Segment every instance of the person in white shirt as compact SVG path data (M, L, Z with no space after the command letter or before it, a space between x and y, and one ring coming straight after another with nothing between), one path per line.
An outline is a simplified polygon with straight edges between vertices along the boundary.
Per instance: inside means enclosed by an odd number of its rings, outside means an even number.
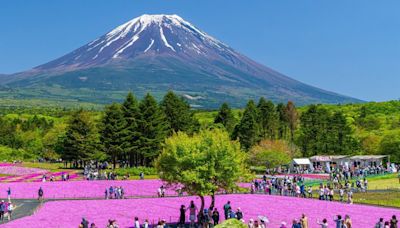
M138 217L135 217L135 226L133 227L137 228L141 228L140 225Z

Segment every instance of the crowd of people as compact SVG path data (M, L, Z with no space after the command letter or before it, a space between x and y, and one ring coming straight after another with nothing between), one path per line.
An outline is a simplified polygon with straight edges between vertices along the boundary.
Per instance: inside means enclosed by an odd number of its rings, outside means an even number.
M124 199L125 195L125 191L123 187L121 186L110 186L110 187L105 189L105 199Z

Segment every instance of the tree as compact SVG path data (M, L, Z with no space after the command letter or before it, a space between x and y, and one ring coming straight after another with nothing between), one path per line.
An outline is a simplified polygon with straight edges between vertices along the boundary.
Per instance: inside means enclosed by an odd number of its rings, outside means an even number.
M258 112L258 122L260 125L260 131L261 137L273 139L275 137L277 125L278 125L278 117L277 113L275 109L275 105L270 101L266 101L264 97L260 98L259 102L257 106Z
M347 122L345 115L341 111L335 112L329 120L329 126L327 134L328 136L328 142L331 152L335 154L348 154L352 152L357 149L356 142L353 136L353 130Z
M240 182L242 177L248 177L248 172L245 166L245 155L240 149L239 143L235 141L231 141L227 132L220 129L215 129L211 130L204 130L191 136L181 132L175 134L166 140L164 149L156 161L155 165L159 173L161 179L165 181L172 186L182 186L182 190L191 195L198 195L201 200L201 212L204 207L204 197L210 195L214 197L215 193L223 191L231 192L232 190L237 189L237 183Z
M394 131L384 136L380 144L380 154L387 155L389 155L392 162L396 162L396 163L400 162L400 131Z
M260 143L252 147L249 153L249 163L256 166L266 166L269 168L274 168L280 165L284 165L289 163L294 156L290 147L284 140L261 140Z
M278 139L286 139L287 137L288 121L287 117L288 118L285 105L283 103L279 103L276 107L276 108L278 115Z
M182 131L191 133L197 130L199 126L198 120L194 118L194 112L190 109L190 105L181 97L177 96L176 94L171 91L168 91L161 102L161 107L165 114L167 120L169 124L170 130L169 134L172 134L174 132Z
M157 157L161 151L161 144L166 138L169 127L164 113L159 106L153 96L147 94L140 103L139 108L140 112L140 116L138 120L138 129L139 135L137 147L139 152L142 157L142 165L148 165L150 161Z
M259 137L259 127L257 121L257 110L255 104L253 100L250 100L247 105L244 112L240 122L236 127L233 136L235 137L233 138L238 138L243 148L247 150L258 142Z
M123 140L122 146L127 155L130 167L137 166L139 162L138 145L139 136L140 136L138 128L138 122L140 117L139 108L139 104L135 96L130 92L123 103L122 108L125 120L126 120L125 137L121 140Z
M236 122L236 120L231 109L227 103L223 103L220 108L214 120L214 123L217 124L222 124L229 133L233 133L232 132L234 129Z
M298 121L298 114L295 106L293 102L289 101L286 106L285 111L285 119L287 122L288 127L290 132L290 143L293 144L294 140L294 133L297 127Z
M122 156L123 150L123 140L126 135L126 122L124 118L124 114L121 108L120 104L113 103L112 105L106 106L103 118L102 119L102 124L100 133L100 137L102 145L103 150L110 158L113 163L113 167L115 170L116 166L117 158Z
M97 151L98 140L98 136L94 125L91 119L89 114L81 109L71 114L71 118L67 127L65 136L63 138L62 145L59 151L62 152L61 156L64 161L74 162L74 166L77 166L77 161L81 161L85 162L91 159L93 154Z

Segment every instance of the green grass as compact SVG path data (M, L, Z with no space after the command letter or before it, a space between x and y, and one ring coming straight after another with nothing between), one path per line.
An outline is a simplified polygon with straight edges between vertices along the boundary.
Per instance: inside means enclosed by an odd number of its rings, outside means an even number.
M400 191L383 191L381 192L374 192L360 193L356 193L353 195L354 203L369 204L382 206L395 207L400 208Z
M67 169L65 168L63 163L48 163L30 162L24 162L21 164L25 167L36 168L44 169L48 170L52 172L59 172L65 170L70 170L72 169Z

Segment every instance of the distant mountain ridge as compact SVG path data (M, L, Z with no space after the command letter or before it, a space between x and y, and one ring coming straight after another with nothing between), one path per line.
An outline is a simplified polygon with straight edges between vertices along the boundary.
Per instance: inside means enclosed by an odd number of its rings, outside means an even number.
M24 98L31 96L37 98L64 99L73 99L92 102L108 102L121 99L128 91L132 91L140 96L147 92L151 92L160 97L168 90L172 89L186 97L193 106L215 108L223 102L229 102L234 106L243 106L248 99L257 99L262 96L277 102L284 102L291 100L299 104L318 103L338 103L361 102L356 99L313 87L290 78L258 63L239 53L227 45L207 34L177 15L143 15L117 27L106 34L83 46L59 58L36 67L29 71L0 77L0 84L14 91L10 96Z

